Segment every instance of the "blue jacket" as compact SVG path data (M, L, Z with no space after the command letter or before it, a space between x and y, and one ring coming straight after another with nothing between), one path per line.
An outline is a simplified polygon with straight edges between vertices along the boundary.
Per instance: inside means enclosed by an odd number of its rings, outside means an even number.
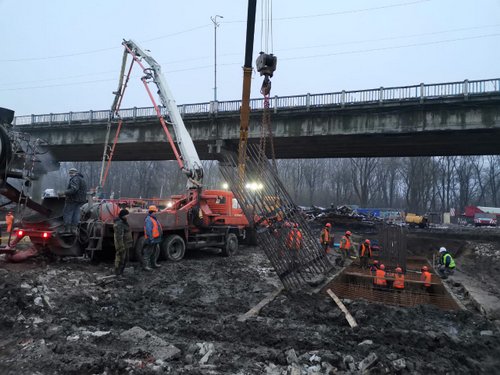
M152 244L160 243L162 240L162 229L161 225L157 219L153 214L150 213L146 216L144 225L145 233L148 237L146 241L149 243L154 243ZM160 234L160 236L156 238L153 238L153 220L157 223Z

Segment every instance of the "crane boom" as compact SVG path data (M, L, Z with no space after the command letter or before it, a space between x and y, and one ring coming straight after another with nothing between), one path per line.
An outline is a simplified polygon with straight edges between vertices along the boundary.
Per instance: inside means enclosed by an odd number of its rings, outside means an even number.
M180 152L180 159L174 146L174 151L182 170L188 176L188 188L202 187L203 171L202 164L191 137L185 126L182 118L172 94L161 71L161 67L153 57L145 50L140 47L132 40L122 42L127 50L141 67L146 75L143 80L147 89L145 80L151 78L158 88L158 94L162 104L167 110L176 138L176 142ZM140 59L145 61L151 68L145 68ZM153 98L150 93L150 99L154 102ZM168 132L165 128L168 137Z

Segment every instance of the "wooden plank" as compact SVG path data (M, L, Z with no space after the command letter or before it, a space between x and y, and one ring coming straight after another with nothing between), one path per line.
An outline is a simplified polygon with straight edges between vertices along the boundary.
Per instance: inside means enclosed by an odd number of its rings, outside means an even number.
M350 313L342 302L335 294L331 289L328 289L327 292L330 296L333 299L344 314L351 328L357 327L358 325L354 318Z
M262 308L277 297L284 289L283 287L276 289L275 291L271 293L265 298L247 312L243 314L238 317L238 321L243 322L252 317L258 314Z

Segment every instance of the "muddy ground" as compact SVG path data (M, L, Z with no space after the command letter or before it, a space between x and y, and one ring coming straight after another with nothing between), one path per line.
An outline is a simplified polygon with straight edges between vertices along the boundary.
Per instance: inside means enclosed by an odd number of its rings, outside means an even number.
M283 292L254 318L241 322L236 319L281 285L263 252L257 247L245 247L233 258L224 258L217 254L193 251L180 263L163 262L160 269L150 273L127 268L124 277L117 279L103 277L111 274L111 263L95 265L83 258L69 258L55 261L40 257L21 264L0 263L0 374L135 374L163 373L182 374L299 374L360 373L443 374L498 373L500 362L500 338L497 325L474 311L445 312L429 306L405 309L357 301L344 301L359 324L359 328L351 329L341 312L330 298L323 295L293 294ZM467 256L480 256L472 248ZM493 252L500 249L493 244ZM493 273L497 268L491 264Z

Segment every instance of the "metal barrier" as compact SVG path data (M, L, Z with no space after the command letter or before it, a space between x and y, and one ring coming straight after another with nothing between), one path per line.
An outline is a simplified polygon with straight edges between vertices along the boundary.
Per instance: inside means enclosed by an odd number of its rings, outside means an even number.
M433 84L422 84L409 86L393 87L351 91L345 91L330 93L298 95L294 96L274 97L270 99L270 106L275 113L282 109L303 109L338 106L343 108L362 104L400 102L414 101L419 102L444 98L462 98L467 99L471 96L497 93L500 94L500 78L493 79L453 82ZM94 111L18 116L14 120L14 126L41 124L69 124L73 122L88 123L108 121L111 115L109 110ZM212 102L179 105L179 109L182 116L211 115L218 113L238 112L241 106L241 99L232 101ZM143 119L156 116L153 106L137 108L120 109L119 114L123 119ZM264 106L263 99L250 99L250 109L255 110L263 110ZM166 110L162 107L162 113L166 115Z

